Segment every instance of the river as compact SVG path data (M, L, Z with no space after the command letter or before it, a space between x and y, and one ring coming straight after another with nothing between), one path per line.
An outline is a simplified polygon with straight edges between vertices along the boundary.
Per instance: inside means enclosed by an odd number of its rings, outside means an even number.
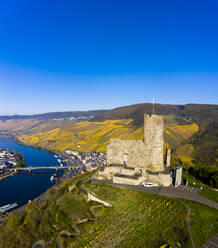
M49 174L32 175L28 175L26 172L25 175L15 175L7 178L0 182L0 207L4 205L12 203L17 202L19 206L26 204L30 200L32 200L44 192L54 184L50 182L51 173L54 173L54 169L53 171L45 170ZM0 148L8 148L10 151L13 150L20 152L24 155L26 166L54 166L59 164L57 160L54 155L45 151L36 149L31 147L21 145L10 139L6 137L0 137ZM41 172L39 170L33 172Z

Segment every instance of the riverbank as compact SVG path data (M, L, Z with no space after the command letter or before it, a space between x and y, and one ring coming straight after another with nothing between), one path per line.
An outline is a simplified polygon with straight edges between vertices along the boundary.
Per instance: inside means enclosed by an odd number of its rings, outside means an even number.
M17 173L15 172L8 172L10 173L6 173L2 175L0 175L0 183L1 181L2 180L6 178L14 175L15 174Z
M35 201L33 200L41 201L44 197L48 189L50 189L54 184L50 180L51 174L43 173L38 172L41 174L33 173L15 173L5 174L0 183L0 189L1 195L0 202L0 206L2 206L16 202L17 202L19 206L15 211L21 212L25 209L25 205L30 201ZM31 167L48 166L58 166L61 164L54 155L55 153L52 151L47 151L30 146L24 143L15 136L11 135L0 135L0 146L5 147L11 150L16 150L20 152L24 155L27 167ZM61 177L61 182L63 182L69 178L73 177L82 171L78 168L82 168L83 165L80 160L77 159L72 161L71 166L75 166L75 169L67 170Z
M24 157L22 153L15 150L9 150L9 149L4 147L0 147L0 180L7 177L11 175L11 169L19 167L25 167L25 161Z
M10 139L14 141L20 145L33 148L35 149L44 151L54 155L58 155L62 152L60 151L47 148L43 148L39 146L31 144L29 144L25 143L21 138L20 140L17 136L16 138L16 135L10 134L4 134L0 133L0 137L5 137Z
M56 151L52 149L44 148L38 147L40 146L25 143L23 140L18 138L14 135L6 135L3 137L7 137L13 140L17 143L21 145L33 148L39 150L45 151L54 155L59 155L61 151Z
M50 180L51 174L45 172L51 172L49 171L42 171L46 173L41 173L41 171L36 171L36 173L29 174L29 173L6 174L2 175L0 183L0 195L1 193L0 202L0 206L1 206L17 202L19 206L25 205L28 201L36 198L43 193L54 184ZM12 135L0 135L0 147L4 147L10 150L15 150L22 153L24 156L26 164L25 166L28 167L53 166L59 166L57 159L51 151L47 151L40 149L36 149L35 147L31 147L23 143L14 136Z

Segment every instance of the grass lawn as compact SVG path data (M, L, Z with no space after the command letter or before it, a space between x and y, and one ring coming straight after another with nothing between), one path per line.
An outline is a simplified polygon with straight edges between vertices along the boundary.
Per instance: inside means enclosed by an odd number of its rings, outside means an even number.
M215 208L211 208L200 203L190 201L186 200L182 200L191 208L191 215L190 222L194 240L196 247L201 247L204 243L215 235L218 231L218 212Z

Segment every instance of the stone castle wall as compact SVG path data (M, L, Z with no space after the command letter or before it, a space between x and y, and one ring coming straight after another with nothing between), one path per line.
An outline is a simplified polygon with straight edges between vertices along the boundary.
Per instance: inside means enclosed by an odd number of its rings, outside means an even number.
M138 185L142 183L143 181L143 179L142 178L134 179L130 179L128 178L116 177L117 176L113 177L113 183L122 184Z
M152 175L148 174L145 176L145 180L151 182L153 182L159 185L168 186L170 186L172 183L172 179L170 174L164 174L160 173L157 175Z
M111 139L109 144L107 146L107 167L103 171L99 171L95 177L98 179L111 180L115 183L138 185L145 181L157 183L159 185L167 186L171 185L172 180L170 173L163 173L164 169L163 150L163 133L164 125L163 116L151 115L153 116L144 115L144 140L131 140ZM166 164L168 167L170 164L170 149L167 153L167 157ZM133 167L133 170L127 167Z
M164 123L163 116L154 115L150 116L148 115L144 115L144 143L148 150L149 150L151 158L151 163L155 169L156 170L162 171L164 170L163 159L163 135Z
M139 168L146 168L150 170L157 171L164 171L163 158L163 117L155 115L150 116L144 115L144 142L141 140L131 140L111 139L110 143L107 147L107 164L119 164L124 165L124 160L127 165L132 167Z
M114 140L112 139L110 143L107 147L107 163L110 164L119 164L124 165L124 160L126 160L126 164L131 167L140 168L149 167L150 164L151 166L151 159L149 150L147 148L141 140L120 140L118 139ZM124 159L125 155L127 157Z

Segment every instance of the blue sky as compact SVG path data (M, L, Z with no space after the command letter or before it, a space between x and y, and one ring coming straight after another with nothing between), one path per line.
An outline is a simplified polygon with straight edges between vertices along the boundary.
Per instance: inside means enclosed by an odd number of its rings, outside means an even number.
M0 114L26 114L56 111L99 109L105 109L142 102L151 102L153 97L160 103L180 104L189 103L218 103L218 14L218 0L199 1L188 0L180 1L110 0L83 0L77 1L69 0L55 1L39 0L35 1L23 0L8 0L0 2Z

